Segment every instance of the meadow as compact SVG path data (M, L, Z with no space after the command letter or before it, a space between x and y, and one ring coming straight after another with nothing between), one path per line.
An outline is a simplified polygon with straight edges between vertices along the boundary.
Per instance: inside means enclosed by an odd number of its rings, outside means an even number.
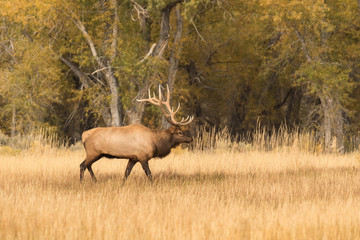
M211 149L199 150L176 149L165 159L154 159L149 162L155 183L150 184L139 164L135 165L134 169L124 186L122 182L127 160L101 159L92 166L98 179L97 183L92 182L87 171L83 183L79 183L79 165L86 155L81 148L57 148L36 143L29 149L18 152L0 150L0 240L11 239L360 239L360 156L357 152L345 154L323 154L307 151L296 142L291 146L274 148L270 151L250 146L229 146L228 142L217 141L217 146Z

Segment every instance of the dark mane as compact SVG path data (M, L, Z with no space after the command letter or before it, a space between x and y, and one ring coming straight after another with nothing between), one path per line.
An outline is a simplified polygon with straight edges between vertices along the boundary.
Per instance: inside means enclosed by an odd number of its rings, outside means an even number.
M154 156L152 157L157 157L161 158L165 157L170 154L171 150L174 146L173 140L172 138L172 134L167 131L158 131L156 136L156 140L154 144Z

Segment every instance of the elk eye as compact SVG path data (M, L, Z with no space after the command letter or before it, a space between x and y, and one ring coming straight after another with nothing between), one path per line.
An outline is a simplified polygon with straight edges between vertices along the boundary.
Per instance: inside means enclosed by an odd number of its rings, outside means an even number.
M180 131L179 130L178 135L182 136L183 134L184 133Z

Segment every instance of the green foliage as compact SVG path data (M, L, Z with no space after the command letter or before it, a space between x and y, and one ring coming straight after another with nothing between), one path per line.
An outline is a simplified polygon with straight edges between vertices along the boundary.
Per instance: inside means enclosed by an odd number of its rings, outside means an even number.
M331 96L337 99L342 100L347 100L348 93L353 89L354 85L349 79L350 69L344 69L340 66L336 64L330 64L319 62L306 62L297 70L296 74L298 77L295 82L301 85L306 85L309 93L317 95L326 96Z

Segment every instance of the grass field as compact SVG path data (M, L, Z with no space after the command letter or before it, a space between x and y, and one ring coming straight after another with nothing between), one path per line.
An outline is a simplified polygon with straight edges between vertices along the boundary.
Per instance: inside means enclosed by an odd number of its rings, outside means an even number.
M99 182L94 185L86 171L84 183L79 184L79 165L84 158L84 151L79 149L74 151L63 149L42 148L29 150L14 154L0 154L0 239L184 239L360 239L360 181L359 154L334 155L312 154L296 150L273 151L269 152L252 150L243 152L218 150L201 152L197 151L176 150L165 159L154 159L150 161L150 167L153 173L154 184L149 183L140 165L136 165L127 182L122 186L122 180L126 165L126 160L102 159L92 166Z

